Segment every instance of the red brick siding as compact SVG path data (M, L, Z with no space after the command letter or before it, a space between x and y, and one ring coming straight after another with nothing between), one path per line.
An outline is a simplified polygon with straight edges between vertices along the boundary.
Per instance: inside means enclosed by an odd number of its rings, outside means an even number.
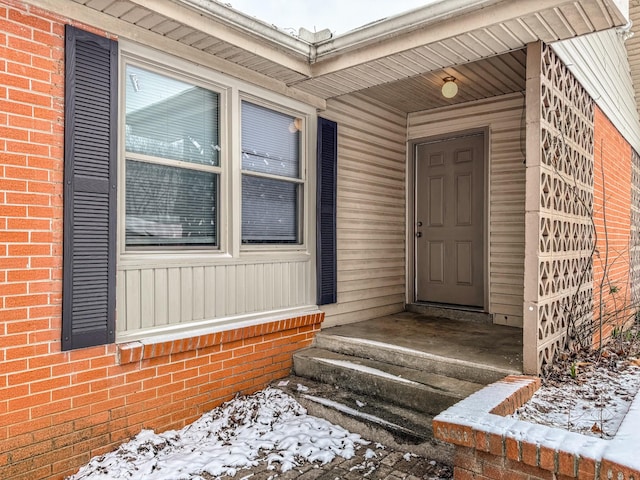
M640 478L640 471L625 465L621 465L607 458L608 454L604 448L595 448L597 443L610 444L613 451L618 450L610 441L584 436L582 445L587 447L584 454L574 453L577 446L575 437L571 439L559 437L558 430L539 425L535 443L527 440L527 432L531 432L530 427L514 425L512 419L498 426L499 421L485 417L486 413L502 416L509 415L529 400L542 383L539 378L510 376L480 391L481 399L467 398L450 410L458 409L449 417L438 416L433 422L434 436L455 446L454 465L454 480L475 480L560 480L572 478L583 480ZM513 393L500 401L504 384L513 384L517 387ZM489 413L483 407L489 400L500 402ZM478 422L469 421L474 416Z
M151 428L161 431L180 428L238 393L250 393L262 388L275 379L288 375L291 369L293 352L310 344L322 321L323 313L317 313L269 323L176 341L144 346L137 344L111 345L59 353L59 340L50 346L57 352L35 354L26 350L7 366L4 388L0 388L2 407L0 418L0 476L3 480L49 478L60 478L71 473L93 456L109 451L144 428Z
M594 219L597 236L597 249L594 259L593 269L594 273L594 317L597 321L600 315L599 305L602 304L603 317L607 324L603 329L603 335L608 338L615 323L622 319L615 318L612 312L620 311L631 302L631 293L629 281L630 263L631 203L631 147L601 110L597 106L595 110L594 147ZM595 331L594 342L599 340L599 331ZM611 292L612 287L618 290L614 293ZM608 259L606 256L608 246Z
M0 168L0 400L0 479L58 479L70 474L91 457L110 450L144 428L163 430L181 427L239 392L250 393L289 373L293 351L309 345L324 316L319 313L172 342L144 346L140 344L111 345L61 352L62 232L63 181L64 23L74 23L14 0L0 0L0 12ZM83 28L104 35L97 29L79 25Z

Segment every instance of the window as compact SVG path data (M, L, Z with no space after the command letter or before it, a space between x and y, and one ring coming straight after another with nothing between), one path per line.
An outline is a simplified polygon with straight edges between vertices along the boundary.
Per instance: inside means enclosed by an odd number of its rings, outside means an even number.
M64 272L62 334L64 350L174 332L183 332L248 318L272 318L273 312L307 308L315 302L312 277L316 238L314 184L316 168L309 141L315 140L315 108L188 61L124 40L117 42L67 25L65 57L65 111ZM318 258L332 251L323 243ZM116 301L116 276L122 274ZM322 269L333 267L331 262L321 261Z
M127 65L125 75L126 84L125 95L125 144L126 154L125 175L126 205L125 234L127 247L139 246L154 247L181 246L218 247L218 215L220 172L219 111L219 93L132 65Z
M303 181L301 159L301 139L302 119L245 101L241 105L242 121L242 244L302 244L300 221Z

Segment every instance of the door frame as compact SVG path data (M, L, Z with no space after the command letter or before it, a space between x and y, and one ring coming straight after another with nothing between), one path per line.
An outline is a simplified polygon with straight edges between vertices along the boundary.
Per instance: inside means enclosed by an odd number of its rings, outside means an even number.
M490 277L489 267L490 263L489 248L490 204L489 200L490 192L490 149L491 139L489 126L458 131L452 131L431 136L410 139L407 143L406 212L406 250L407 254L406 275L406 294L405 303L410 304L416 303L416 286L417 282L416 267L416 195L417 183L416 179L417 145L428 142L448 140L453 138L478 134L484 134L484 153L483 178L484 182L483 203L484 216L483 225L484 246L483 251L483 281L484 287L482 312L489 313ZM476 310L469 307L460 305L459 309Z

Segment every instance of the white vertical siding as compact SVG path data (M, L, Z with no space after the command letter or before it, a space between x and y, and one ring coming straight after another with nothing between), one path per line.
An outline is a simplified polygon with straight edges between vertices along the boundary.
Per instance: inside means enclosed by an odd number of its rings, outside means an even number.
M321 307L326 313L324 326L328 326L364 320L404 310L405 288L405 200L406 115L362 95L353 94L329 100L322 116L338 123L337 255L338 263L338 303Z
M178 329L206 326L209 322L226 321L253 314L262 314L309 306L315 300L309 298L308 279L311 273L309 259L301 256L300 260L278 261L267 263L245 263L221 265L201 265L174 267L155 266L151 267L123 267L118 274L118 318L126 320L117 322L119 341L165 333Z
M494 323L516 326L522 326L524 277L524 212L525 190L524 141L524 93L517 93L465 104L409 114L408 121L408 139L415 139L484 127L489 127L489 156L487 163L489 170L489 248L488 252L489 284L489 312L494 314Z
M623 33L618 33L616 28L605 31L566 40L552 44L554 51L616 127L633 147L640 152L640 125L637 108L629 61Z

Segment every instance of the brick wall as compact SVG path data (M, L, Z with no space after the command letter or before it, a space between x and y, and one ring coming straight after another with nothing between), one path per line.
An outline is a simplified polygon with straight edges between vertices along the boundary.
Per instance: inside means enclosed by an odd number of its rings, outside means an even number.
M92 457L110 450L147 427L161 431L180 428L238 393L250 393L262 388L275 379L290 374L293 351L310 344L324 314L317 313L279 321L181 340L145 345L138 343L104 346L64 352L59 352L59 340L45 344L51 352L36 353L24 350L23 346L5 349L9 360L2 376L3 386L0 390L0 477L4 480L21 479L60 478L73 472ZM4 325L22 322L18 320Z
M13 0L1 0L0 5L0 255L0 478L4 480L58 478L71 474L91 457L110 450L144 428L163 430L181 427L236 394L253 392L290 372L292 351L309 345L323 318L322 312L275 320L268 323L181 340L145 345L139 343L112 345L61 352L61 312L63 169L64 19ZM78 26L99 33L94 28Z
M602 333L605 337L609 336L614 326L624 322L633 312L626 310L631 301L631 293L629 281L630 262L631 204L631 147L600 109L596 107L595 111L594 146L594 219L597 236L597 249L594 259L594 319L602 318L604 322ZM598 342L601 332L596 328L593 342Z

